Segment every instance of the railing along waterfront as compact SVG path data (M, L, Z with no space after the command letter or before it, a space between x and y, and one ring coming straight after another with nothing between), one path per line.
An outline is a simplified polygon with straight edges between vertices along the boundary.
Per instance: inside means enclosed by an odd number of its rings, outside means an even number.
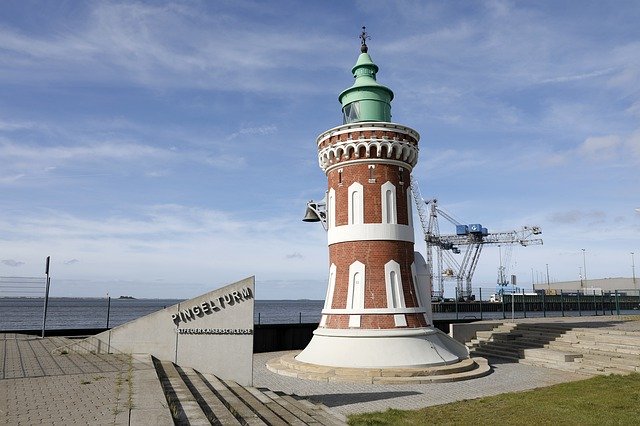
M462 300L456 297L447 298L432 304L434 318L441 319L503 319L535 317L593 316L606 315L619 315L640 314L640 291L636 289L602 290L598 289L592 289L569 291L556 291L551 294L541 291L535 293L519 290L514 293L506 292L497 294L494 289L484 288L474 288L471 300Z
M510 293L500 294L489 288L473 288L473 300L459 300L456 296L431 303L435 320L469 320L543 317L619 315L640 314L640 292L636 290L617 290L597 292L573 291L553 294L518 292L513 298ZM47 329L102 329L111 328L181 302L176 299L85 298L49 298ZM36 330L41 326L44 298L35 296L44 289L43 279L34 279L35 294L0 294L0 330ZM278 324L319 323L324 304L323 300L255 300L254 324Z

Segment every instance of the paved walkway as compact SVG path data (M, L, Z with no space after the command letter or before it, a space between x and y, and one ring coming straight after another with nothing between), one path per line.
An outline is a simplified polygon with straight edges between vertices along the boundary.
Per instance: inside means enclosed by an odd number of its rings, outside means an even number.
M53 337L43 339L32 336L16 334L0 334L0 418L0 425L31 425L40 424L55 425L78 424L128 424L129 408L134 391L134 375L151 374L158 382L152 365L125 355L106 355L65 353L64 346L74 342L67 338ZM137 381L143 381L141 376Z
M492 374L481 378L459 382L412 385L387 385L332 383L286 377L269 372L265 366L265 362L288 352L254 354L254 386L263 387L307 397L322 403L346 415L356 413L376 411L383 411L388 408L413 409L510 392L516 392L566 382L586 379L584 375L494 359L489 360L493 370ZM577 327L586 327L609 328L626 331L640 331L640 316L625 317L601 316L594 317L534 318L516 320L516 322L531 322L535 323L554 322L573 324Z
M16 334L0 334L0 425L66 424L118 425L135 424L172 425L171 419L165 416L158 418L159 413L168 413L164 396L161 392L155 371L150 363L124 355L106 355L65 353L63 347L73 341L65 338L53 337L42 339L36 337ZM265 362L285 353L254 354L254 386L308 397L344 414L384 410L388 408L412 409L509 392L520 391L570 381L585 379L583 375L515 363L492 360L493 373L486 377L460 382L411 385L382 385L339 383L327 383L286 377L267 371ZM640 320L629 323L612 323L608 326L631 331L640 330ZM593 322L594 317L578 320L574 317L562 319L554 318L548 321ZM128 410L132 405L151 407L158 411ZM615 321L611 316L594 321Z

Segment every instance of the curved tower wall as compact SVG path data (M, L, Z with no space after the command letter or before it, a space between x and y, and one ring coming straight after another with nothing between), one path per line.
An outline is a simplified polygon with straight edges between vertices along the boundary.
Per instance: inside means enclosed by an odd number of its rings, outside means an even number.
M318 161L328 180L326 211L329 257L329 276L325 301L320 324L309 344L296 358L299 362L336 367L379 368L452 364L469 357L466 347L432 327L430 307L431 285L424 260L420 254L414 255L414 236L410 187L410 174L418 159L419 134L411 128L390 122L390 104L394 92L376 82L377 66L372 62L363 39L362 52L352 70L355 80L354 84L340 94L344 124L326 131L317 138Z
M362 122L339 126L320 135L317 140L319 164L328 177L327 215L330 276L325 304L320 325L327 328L393 329L399 327L426 327L429 323L419 289L414 256L414 239L410 187L410 174L417 161L419 134L408 127L386 122Z

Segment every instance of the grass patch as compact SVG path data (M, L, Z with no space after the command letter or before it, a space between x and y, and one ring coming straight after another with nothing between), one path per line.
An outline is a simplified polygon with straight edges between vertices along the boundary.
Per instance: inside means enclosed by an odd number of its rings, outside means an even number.
M489 425L533 424L566 425L601 425L605 424L634 425L639 423L640 415L640 373L624 376L616 375L595 377L590 379L522 392L504 394L495 396L463 401L411 411L390 409L384 412L376 412L349 416L349 425L418 425L422 424Z
M90 384L93 383L89 380L84 380L80 382L83 386L84 385Z

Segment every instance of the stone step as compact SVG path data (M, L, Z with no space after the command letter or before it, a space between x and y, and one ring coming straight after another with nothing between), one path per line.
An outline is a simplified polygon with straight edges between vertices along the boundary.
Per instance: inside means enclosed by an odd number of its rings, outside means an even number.
M498 336L502 336L505 338L512 338L512 339L516 338L515 334L510 332L498 332L491 330L493 331L477 331L476 334L476 338L479 339L486 339L495 338Z
M588 353L583 355L584 360L591 360L597 362L629 366L634 368L640 371L640 357L626 358L619 357L599 354L592 354Z
M516 353L512 352L507 352L499 350L495 350L491 348L481 347L482 348L477 348L473 350L471 354L474 356L489 357L493 357L512 360L518 360L520 356Z
M299 419L305 424L309 424L318 423L314 418L307 413L305 409L301 409L294 399L287 395L281 392L275 392L268 390L264 390L263 393L280 405Z
M520 353L520 348L516 347L513 345L508 345L490 342L479 345L476 349L484 349L512 354L516 356Z
M583 372L593 374L604 375L615 374L626 375L630 373L628 370L621 369L613 367L604 366L596 364L591 364L582 362L584 363L580 363L580 368L576 372Z
M414 384L437 383L453 382L482 377L491 373L491 368L485 358L475 357L473 359L476 369L458 372L445 375L423 376L389 377L373 377L373 384Z
M256 397L260 402L264 404L275 413L284 420L287 424L295 426L306 425L298 418L279 404L266 395L264 392L259 389L251 387L248 387L246 390Z
M191 368L182 368L168 361L160 361L154 358L153 360L170 408L175 424L204 425L216 424L225 425L268 425L279 426L294 425L298 426L310 424L331 426L346 425L346 416L332 412L328 407L294 396L243 386L233 381L221 379L211 374L203 374Z
M184 381L192 392L208 420L212 423L218 422L225 425L241 425L240 421L231 413L225 404L213 391L208 385L206 381L194 370L190 368L177 368L181 374Z
M553 361L557 363L561 363L574 362L574 360L578 358L582 358L582 354L574 352L569 352L545 348L537 348L535 349L523 349L522 354L524 359L537 359L549 361Z
M579 334L592 334L603 335L603 334L619 336L628 336L632 338L640 338L640 332L636 331L631 331L621 330L606 328L573 328L572 332Z
M314 420L308 424L319 424L327 426L333 426L342 425L345 424L334 416L328 416L326 411L321 409L309 401L295 395L290 395L280 392L279 393L282 398L306 414Z
M597 350L615 353L634 355L640 355L640 348L635 347L626 345L612 344L597 342L580 341L578 342L569 342L573 347L588 350ZM558 342L563 342L561 341L555 341Z
M306 399L297 397L296 395L292 395L293 398L297 400L299 404L305 407L308 413L312 413L311 417L318 420L321 424L329 426L335 426L344 425L347 421L346 416L342 415L338 416L327 407L322 404L317 404L310 401Z
M489 347L499 349L509 350L512 349L518 351L525 349L543 348L545 343L539 342L532 343L530 342L522 342L518 341L510 342L505 342L495 341L493 342L487 342L480 345L477 347Z
M571 333L577 340L581 341L585 341L601 343L614 344L618 344L627 346L640 348L640 337L623 335L602 334L588 333Z
M566 324L549 322L542 323L529 323L521 322L519 323L506 323L509 324L515 324L515 328L518 330L549 330L559 332L565 332L572 329L573 327Z
M221 379L220 381L230 390L263 421L267 424L285 426L286 422L264 404L261 403L254 395L247 391L245 387L241 386L235 382Z
M540 367L549 368L563 371L574 372L579 372L581 366L577 363L562 363L550 362L542 360L536 359L520 359L518 363Z
M607 361L603 361L598 359L584 358L579 362L584 366L596 366L606 368L612 368L622 370L629 372L633 372L640 371L640 367L624 363L624 362Z
M249 406L227 387L225 383L213 374L202 374L202 377L206 380L213 391L225 404L231 413L233 413L236 418L241 419L241 423L248 425L255 425L255 426L267 424L257 414L253 412Z
M154 364L168 403L176 424L203 425L210 425L211 423L201 408L195 397L183 380L180 374L173 363L168 361L159 361L154 358Z
M525 330L521 330L519 329L513 332L518 333L524 338L534 339L539 340L552 340L561 337L565 333L545 332L541 331Z
M596 356L600 356L613 358L617 358L640 362L640 355L634 353L632 354L608 351L602 349L596 345L594 346L589 345L587 346L576 343L572 343L561 341L555 341L549 343L547 347L561 350L576 351L585 354L591 354Z

